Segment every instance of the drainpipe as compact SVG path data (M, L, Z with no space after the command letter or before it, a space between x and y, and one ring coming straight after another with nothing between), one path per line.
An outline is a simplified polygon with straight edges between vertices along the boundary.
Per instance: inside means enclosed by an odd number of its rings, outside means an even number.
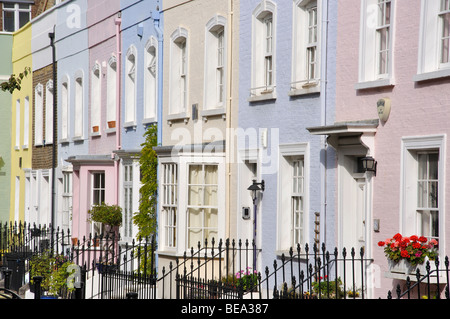
M53 93L53 127L52 164L52 189L51 212L51 219L52 231L56 224L55 204L56 198L55 176L56 160L56 155L57 145L56 141L57 137L57 120L56 122L57 114L57 93L57 85L56 64L55 43L54 45L55 35L55 25L53 28L53 32L48 33L50 40L50 45L52 49L52 61ZM53 241L53 235L52 238Z
M119 10L118 16L115 20L116 30L116 150L121 150L121 121L120 117L121 95L120 88L121 90L121 53L122 55L121 46L120 36L121 18L121 13ZM116 202L118 205L119 201L119 164L118 160L114 160L115 173L115 178ZM112 154L112 159L116 158L114 154Z
M230 219L232 210L230 206L231 186L231 161L230 154L233 154L231 147L234 143L232 140L233 135L231 130L232 118L232 102L233 104L232 95L233 90L231 86L233 83L232 79L233 55L233 21L234 13L233 0L229 0L228 10L229 10L227 35L228 41L227 50L227 77L228 75L227 91L228 99L226 107L226 121L225 136L226 140L225 142L226 156L226 179L227 177L226 186L226 194L228 195L227 206L227 212L228 220L227 224L228 228L228 232L227 237L231 235L231 223Z
M157 119L157 123L158 127L157 134L157 141L159 146L162 142L162 112L163 90L163 32L160 27L160 13L158 5L154 14L153 13L154 25L158 38L158 84Z
M327 75L328 67L327 63L328 59L328 29L329 19L328 15L329 9L329 0L323 2L326 7L324 11L322 8L322 14L324 15L322 19L322 37L321 43L325 45L325 49L321 51L323 52L321 59L322 69L321 100L321 125L324 126L327 124L327 79ZM322 174L323 180L321 188L322 198L322 209L323 215L321 219L323 220L323 241L326 245L327 231L327 168L328 170L327 158L328 154L327 149L328 145L326 136L322 136L324 163L321 167Z

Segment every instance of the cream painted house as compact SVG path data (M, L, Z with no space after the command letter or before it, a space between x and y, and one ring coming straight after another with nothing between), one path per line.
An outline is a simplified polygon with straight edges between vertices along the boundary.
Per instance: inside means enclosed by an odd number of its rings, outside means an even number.
M221 0L181 1L170 0L164 2L161 9L164 16L164 63L162 131L162 144L157 150L160 165L159 238L158 252L161 268L176 256L180 256L191 247L197 248L198 241L203 247L207 239L209 246L213 238L216 240L234 237L237 217L235 207L228 204L235 202L236 188L233 183L235 174L234 145L234 128L237 122L237 82L238 18L239 4L233 0L225 1Z

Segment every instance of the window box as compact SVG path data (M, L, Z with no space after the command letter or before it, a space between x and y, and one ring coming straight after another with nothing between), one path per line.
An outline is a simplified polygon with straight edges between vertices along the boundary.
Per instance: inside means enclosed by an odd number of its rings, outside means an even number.
M114 121L108 121L108 128L115 128L116 126L116 122Z

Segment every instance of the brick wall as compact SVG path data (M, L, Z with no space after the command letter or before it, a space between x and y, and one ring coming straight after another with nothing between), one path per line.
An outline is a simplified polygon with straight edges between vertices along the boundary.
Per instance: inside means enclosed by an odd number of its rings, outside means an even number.
M32 169L48 169L52 168L53 148L56 143L56 152L57 150L57 134L55 133L53 137L53 144L41 146L34 146L35 128L35 99L33 99L32 141ZM34 93L34 88L40 83L43 87L43 106L44 104L43 113L43 132L44 136L47 129L45 121L46 113L45 106L46 102L46 98L45 89L46 85L49 80L53 79L53 65L49 65L33 72L33 95ZM57 99L57 94L56 86L57 84L55 80L53 86L53 91L54 99ZM54 112L54 122L57 123L57 114L58 113Z

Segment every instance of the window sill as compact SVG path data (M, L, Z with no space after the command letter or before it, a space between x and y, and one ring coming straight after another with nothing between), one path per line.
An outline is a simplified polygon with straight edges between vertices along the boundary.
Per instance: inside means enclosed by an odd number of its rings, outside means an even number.
M144 118L142 122L143 125L147 125L150 124L155 123L157 122L157 118L156 117L153 117L149 118Z
M61 139L59 140L59 144L66 144L70 142L68 138L64 138L66 139Z
M444 69L428 72L416 74L413 78L413 81L417 82L429 80L438 79L443 78L450 77L450 68L446 69Z
M169 114L167 117L167 121L169 125L172 125L173 122L179 121L183 121L186 123L188 122L189 118L189 117L186 112L180 112L182 113L173 114Z
M75 142L84 141L84 138L81 136L75 136L77 137L73 137L73 141Z
M107 128L106 130L105 128L105 133L108 134L116 133L116 128Z
M296 96L305 95L309 94L320 93L320 82L315 82L311 83L305 83L305 84L292 87L288 93L288 95L292 97Z
M267 90L269 91L264 91L257 94L252 95L248 98L248 102L257 102L262 101L275 100L276 98L276 92L273 90Z
M136 129L136 125L137 126L135 121L128 121L130 122L125 122L123 126L126 129Z
M90 135L92 137L97 137L101 136L101 133L99 132L91 132Z
M355 89L358 90L369 89L378 88L389 87L394 86L393 80L390 78L386 78L388 79L381 79L370 81L358 82L360 83L355 84Z
M209 117L220 116L221 116L225 119L226 112L225 108L221 107L219 108L215 108L203 110L201 111L201 115L203 119L203 120L207 121Z

